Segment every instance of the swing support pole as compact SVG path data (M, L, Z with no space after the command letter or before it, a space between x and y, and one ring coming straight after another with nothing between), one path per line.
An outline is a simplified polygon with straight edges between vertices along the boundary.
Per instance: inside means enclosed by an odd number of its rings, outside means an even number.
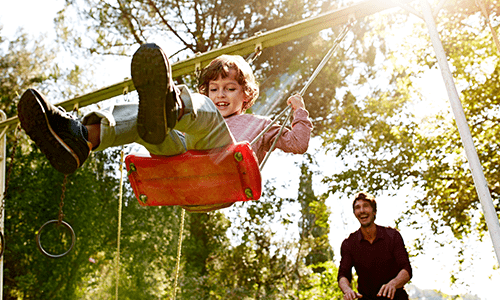
M475 148L470 130L468 126L464 111L448 63L447 58L438 33L430 5L427 0L420 0L424 19L427 25L431 39L446 88L456 122L469 163L478 196L480 200L489 232L492 240L498 263L500 264L500 224L491 196L486 179Z
M6 165L7 154L6 149L6 130L0 134L0 197L2 197L0 203L4 203L5 199L3 198L5 197ZM4 248L3 254L5 254L5 227L4 229L5 210L4 205L0 205L0 215L1 213L0 222L0 233L3 234L4 238L2 241L3 245L0 246ZM3 300L3 295L4 255L1 255L0 260L0 300ZM0 109L0 120L2 121L8 119L4 111Z

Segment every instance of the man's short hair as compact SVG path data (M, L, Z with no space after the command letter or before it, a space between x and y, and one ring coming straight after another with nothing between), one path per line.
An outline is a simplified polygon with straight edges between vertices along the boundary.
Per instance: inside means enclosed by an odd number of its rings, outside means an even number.
M360 192L355 195L355 197L353 203L352 202L353 211L354 213L354 209L356 201L361 200L363 200L369 202L371 207L372 207L374 212L376 213L377 211L377 204L374 196L366 192Z

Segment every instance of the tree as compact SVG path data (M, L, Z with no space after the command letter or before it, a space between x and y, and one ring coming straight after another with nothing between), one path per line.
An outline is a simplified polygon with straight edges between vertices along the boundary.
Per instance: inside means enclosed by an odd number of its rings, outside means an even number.
M33 298L40 299L71 299L94 296L101 299L114 294L117 222L117 195L118 191L117 164L108 162L120 161L117 149L107 152L94 153L80 170L68 177L63 205L64 218L75 230L77 240L74 248L66 257L59 259L49 259L37 250L35 239L37 229L48 220L57 219L62 191L63 175L55 171L22 131L8 135L7 167L11 172L6 183L5 239L6 243L4 273L5 282L3 291L5 299ZM125 197L122 254L121 291L133 299L155 299L169 291L170 274L162 274L156 271L163 268L174 269L176 248L176 239L179 227L175 209L161 208L146 210L137 205L134 196L129 192ZM13 41L1 41L8 44L8 51L0 53L0 71L3 75L0 80L1 104L9 117L17 114L16 101L25 88L34 87L46 92L57 90L60 95L53 98L61 100L76 92L81 93L92 84L78 81L82 70L77 66L72 70L60 69L51 53L41 40L35 40L21 32ZM51 240L61 234L64 239L63 231L46 227L43 232L42 240L44 248L51 253L61 253L68 249L59 239Z
M30 43L30 38L27 34L20 31L14 40L8 41L0 35L0 72L0 92L1 98L0 107L9 117L17 114L16 103L12 100L16 98L22 93L24 88L35 84L39 84L50 79L51 73L47 71L53 63L54 55L50 54L39 40L35 40Z
M174 61L196 53L214 49L251 36L257 32L269 30L316 14L333 7L326 2L318 1L269 1L231 2L189 1L181 2L159 1L120 1L116 3L104 1L67 1L67 7L58 15L59 37L69 44L74 52L82 50L84 54L108 54L123 55L130 54L133 45L155 40L162 46L161 40L168 40L167 47L163 47ZM245 227L243 232L244 242L230 252L221 250L228 247L228 241L221 233L229 227L222 214L194 214L188 216L188 234L183 257L188 257L183 265L185 294L191 292L206 295L215 288L211 278L221 278L209 275L227 265L219 260L224 258L233 263L226 266L234 272L234 263L244 271L228 279L226 287L236 286L240 293L253 294L257 297L272 294L279 290L271 288L284 281L273 274L292 274L293 268L277 273L276 267L288 264L287 257L279 252L269 259L269 249L273 235L262 228L263 221L275 213L275 206L264 202L262 206L250 206L244 211L257 219L243 219L256 226ZM303 82L331 46L331 38L339 29L335 28L323 37L315 35L281 45L264 52L254 63L257 76L263 81L262 90L277 83L277 76L285 72L293 73L299 70L304 72ZM326 118L334 88L326 89L316 82L306 96L312 116L319 120ZM343 67L339 66L326 71L323 83L328 82L328 86L340 84L340 75L336 72ZM86 26L86 35L78 34L78 28L73 28L74 21L67 22L74 12ZM193 85L194 81L188 77L176 81ZM270 273L261 272L264 265ZM292 279L290 287L296 283ZM364 26L357 26L361 31Z
M109 207L113 202L101 200L111 197L117 191L109 188L109 176L100 176L98 169L104 173L104 168L97 163L87 164L87 172L78 172L71 177L66 185L65 197L61 200L63 175L55 171L42 155L34 147L30 153L17 151L6 200L9 208L6 212L5 237L7 241L5 255L5 290L7 299L26 298L35 297L41 299L69 299L64 295L71 295L76 288L78 280L78 274L88 268L88 259L103 245L114 239L109 226L102 226L112 218ZM44 257L37 249L35 242L36 229L48 220L57 219L60 203L64 208L64 220L71 224L76 234L77 242L72 254L62 259L55 260ZM60 242L51 240L52 234L47 234L49 245L45 245L50 253L52 245ZM94 181L96 176L102 181Z
M235 41L245 39L260 31L266 31L297 20L307 15L312 15L328 7L322 1L304 1L300 0L275 2L262 0L255 0L242 2L182 1L182 2L158 0L134 1L121 0L117 2L86 0L71 0L66 2L66 8L60 12L58 20L60 27L60 36L85 49L91 53L112 54L122 55L130 51L130 46L144 43L153 39L160 41L168 41L169 47L167 51L170 55L184 52L183 56L190 55L221 47ZM73 12L77 12L81 22L85 22L86 39L79 35L78 31L83 29L71 25L69 19Z
M378 106L362 104L358 98L348 95L344 98L343 106L335 115L350 114L346 119L355 121L351 124L340 123L338 131L334 130L325 134L325 144L338 155L348 154L356 160L356 166L334 176L326 181L341 183L340 187L333 188L331 192L351 190L362 188L378 191L392 187L396 189L410 183L421 189L425 193L406 214L410 215L423 214L430 216L435 212L438 217L431 217L432 226L437 234L442 226L448 226L458 238L476 228L485 230L484 220L475 224L473 220L479 204L470 173L467 168L462 144L455 125L448 112L440 113L420 121L405 106L411 108L412 101L421 97L413 88L410 79L430 68L435 67L437 62L431 48L426 28L420 24L415 29L415 34L426 43L413 43L394 52L394 56L405 54L406 66L396 64L393 68L406 73L407 79L401 82L390 97L381 97L377 99ZM448 6L440 16L441 37L461 93L461 98L473 137L476 142L480 159L484 163L486 179L490 182L496 182L498 163L494 144L490 143L498 128L495 110L498 103L498 61L491 38L484 29L478 9L466 0L455 6ZM496 184L490 187L496 205L498 200ZM384 116L388 123L380 123ZM485 68L486 63L493 67ZM357 121L352 115L358 115ZM483 32L479 37L476 32Z
M309 168L309 164L313 164L313 158L308 154L306 154L308 164L302 162L301 169L301 181L299 187L299 194L298 199L302 207L301 218L299 222L301 239L300 243L300 247L305 253L305 266L318 265L333 260L333 251L329 241L329 220L330 212L325 203L325 198L319 199L315 195L312 186L312 173ZM321 273L326 270L323 268L313 268L314 272Z
M375 193L412 184L425 193L406 214L413 216L428 215L437 233L442 226L450 226L458 238L470 230L477 204L470 177L464 170L458 137L451 122L445 122L441 116L422 122L412 111L414 100L421 97L413 86L412 79L425 69L436 65L428 45L411 44L411 50L397 51L386 42L391 30L408 20L406 15L381 14L358 21L336 55L306 93L305 99L315 124L315 133L324 139L325 150L344 159L344 165L337 174L324 178L324 183L333 185L328 193L350 194L362 189ZM318 285L313 276L329 276L333 269L321 254L329 253L327 242L323 244L326 228L315 222L329 215L322 201L329 195L314 196L308 184L310 179L306 162L303 166L302 186L307 190L298 197L304 204L303 233L318 232L308 241L306 254L293 261L287 258L297 247L292 243L276 243L274 233L267 225L290 199L282 199L274 194L275 183L267 183L263 200L256 203L247 203L238 218L240 225L233 225L240 231L241 241L232 246L224 233L231 225L222 213L187 215L187 234L182 265L183 296L220 297L226 294L259 298L306 294ZM67 7L58 15L59 36L74 53L81 51L87 55L128 55L135 45L154 39L168 41L167 53L175 60L208 50L317 14L342 2L331 4L320 1L266 1L234 2L186 1L182 2L158 1L67 1ZM463 91L467 112L473 115L475 139L487 141L496 135L496 97L484 97L489 93L497 93L498 71L482 69L488 61L498 62L492 51L492 44L473 36L477 30L464 33L458 25L464 23L473 28L479 24L473 20L478 13L468 5L461 11L461 4L470 2L460 0L456 11L450 7L438 18L451 20L442 27L444 42L461 82L472 87ZM157 226L178 221L170 209L152 209L145 213L135 212L130 205L131 231L125 238L124 271L124 289L134 295L133 287L138 286L145 289L143 297L162 297L172 289L167 272L173 269L176 226ZM262 82L262 90L277 83L281 74L301 71L300 88L329 47L338 27L318 35L312 35L268 49L252 65ZM496 145L485 142L480 155L489 158L488 179L496 176ZM112 255L106 254L104 258L106 268L85 277L95 279L112 268ZM86 34L82 36L69 20L76 15L85 27ZM102 293L110 293L112 282L97 283ZM313 263L317 260L325 263L309 265L314 270L325 272L310 274L302 262ZM462 46L470 56L457 51L456 41L463 39ZM188 77L176 81L193 85L195 79ZM425 31L417 26L413 29L427 41ZM467 69L480 70L473 74L459 72ZM460 194L459 202L448 200ZM143 256L142 245L151 256ZM404 63L397 60L404 53ZM484 222L477 222L478 226L484 228ZM126 274L135 274L129 281ZM141 226L149 229L145 234ZM137 273L145 276L136 279ZM315 256L317 249L321 255Z
M325 148L334 155L343 157L346 164L340 172L323 180L332 186L329 193L351 194L359 190L367 190L376 194L382 191L397 191L405 186L412 186L415 193L409 209L397 222L417 229L422 226L422 216L428 221L436 239L448 228L458 240L473 232L483 235L486 227L458 131L449 111L430 111L423 117L416 114L423 97L413 84L414 80L429 70L437 68L435 55L424 23L420 20L412 25L411 35L390 47L385 57L377 51L377 58L386 69L377 71L377 87L382 76L389 74L392 91L359 96L352 89L337 101L331 117L339 122L323 135ZM437 19L437 25L460 95L463 106L490 189L495 206L498 207L498 162L497 147L493 137L498 135L498 121L497 117L499 83L498 78L499 62L492 36L485 24L485 20L473 1L457 1L444 6ZM498 19L498 1L488 1L489 17L494 20ZM393 18L393 22L371 23L373 27L384 26L390 33L390 26L406 20L403 15L400 20ZM363 43L371 43L376 36L365 36ZM416 241L420 250L429 240ZM375 82L375 76L369 79Z
M499 159L493 139L499 132L497 113L499 84L499 60L491 34L487 29L484 17L473 1L460 1L457 6L446 6L441 16L441 36L458 88L461 92L461 99L479 158L482 163L486 178L490 185L490 191L495 206L498 207L499 194L498 181ZM421 185L425 191L425 198L417 200L414 207L421 211L433 210L437 212L440 218L432 220L436 227L441 226L449 227L457 239L475 230L482 232L487 229L483 216L478 223L475 219L480 212L479 201L467 163L460 137L456 128L455 122L445 115L438 115L432 125L435 132L440 132L440 136L433 135L428 137L427 144L432 151L422 154L429 167L423 170L422 178L426 181ZM426 56L426 59L416 59L417 64L433 67L437 64L434 56ZM487 1L492 17L499 15L498 1Z

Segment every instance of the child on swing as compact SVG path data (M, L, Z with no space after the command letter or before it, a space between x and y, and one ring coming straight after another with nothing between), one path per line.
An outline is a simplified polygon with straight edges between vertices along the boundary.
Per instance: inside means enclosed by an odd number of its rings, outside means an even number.
M198 88L200 93L191 93L184 85L174 86L170 64L163 50L155 44L142 44L132 58L131 69L132 80L139 96L139 103L116 105L107 109L89 113L80 121L53 105L34 89L29 89L23 93L18 105L18 116L22 127L44 154L55 169L65 174L71 174L85 162L91 150L99 150L135 142L141 144L152 154L169 156L181 154L189 150L206 150L226 146L234 142L251 141L272 121L268 118L243 113L253 105L259 93L259 89L250 66L241 56L223 55L213 60L201 73ZM312 128L302 97L294 94L287 101L294 111L291 131L285 128L275 147L291 153L302 154L307 150ZM259 161L263 159L273 143L280 129L280 125L273 125L252 147Z

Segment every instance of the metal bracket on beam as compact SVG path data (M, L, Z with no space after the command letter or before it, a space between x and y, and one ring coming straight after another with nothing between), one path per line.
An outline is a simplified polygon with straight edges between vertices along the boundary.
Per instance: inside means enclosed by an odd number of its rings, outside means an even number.
M355 13L352 13L348 15L348 23L351 27L355 22L356 20L356 16Z
M201 62L197 62L195 65L195 69L194 72L196 77L199 77L201 72Z
M262 42L258 42L260 43L256 43L255 50L256 55L260 55L260 51L261 53L263 49Z

